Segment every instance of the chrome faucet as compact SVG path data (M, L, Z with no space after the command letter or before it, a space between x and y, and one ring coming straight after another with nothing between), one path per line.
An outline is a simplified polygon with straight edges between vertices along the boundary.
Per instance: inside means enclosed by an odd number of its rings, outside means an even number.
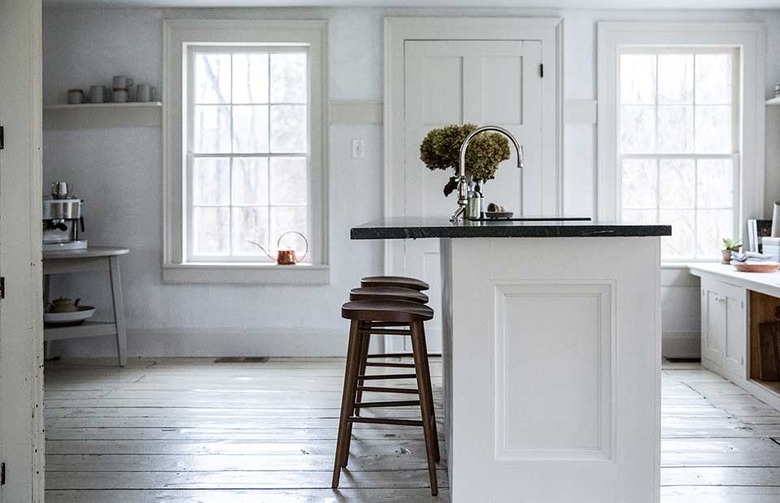
M458 208L449 220L452 222L462 219L468 202L468 190L465 169L465 161L466 151L472 139L482 132L488 131L501 133L507 137L513 144L517 152L517 168L524 168L523 153L523 148L519 144L514 136L507 130L501 127L488 125L488 126L479 127L466 138L461 145L459 155L458 197Z

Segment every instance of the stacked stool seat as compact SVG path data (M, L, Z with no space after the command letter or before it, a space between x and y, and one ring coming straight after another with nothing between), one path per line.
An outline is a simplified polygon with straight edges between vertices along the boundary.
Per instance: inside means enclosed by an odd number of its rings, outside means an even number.
M355 288L350 291L350 301L404 301L413 302L421 304L427 304L429 299L427 295L413 289L398 287L365 287Z
M426 291L431 287L425 282L416 278L397 276L369 276L361 279L361 287L398 287L416 290L419 291Z
M342 306L342 317L351 320L347 360L332 484L333 489L338 487L341 471L348 463L352 427L354 423L387 424L423 427L432 495L436 495L438 491L436 464L440 459L433 398L423 323L433 318L433 310L425 304L428 298L416 288L405 290L396 286L384 284L374 288L364 286L352 290L350 294L351 300ZM380 364L383 366L402 366L414 368L415 373L366 375L366 368L372 364L368 360L368 342L371 334L411 336L413 363ZM420 406L421 420L393 418L360 417L361 408ZM418 394L418 400L400 400L363 402L363 392ZM366 381L401 379L416 379L417 389L379 386L365 386ZM393 355L375 355L384 357Z

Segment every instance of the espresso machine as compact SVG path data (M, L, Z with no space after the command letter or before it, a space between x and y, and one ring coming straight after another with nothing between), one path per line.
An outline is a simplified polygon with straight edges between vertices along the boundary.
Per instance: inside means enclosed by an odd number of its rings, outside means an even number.
M87 240L79 238L79 233L84 231L84 219L82 215L83 200L69 193L67 182L54 182L51 187L51 194L43 197L42 219L43 251L87 249Z

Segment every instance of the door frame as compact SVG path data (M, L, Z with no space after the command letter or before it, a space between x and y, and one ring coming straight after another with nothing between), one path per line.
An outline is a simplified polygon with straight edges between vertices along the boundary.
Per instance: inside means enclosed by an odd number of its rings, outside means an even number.
M0 273L5 279L6 296L0 303L0 436L0 460L6 463L6 484L0 487L0 503L42 502L44 498L43 368L41 229L42 169L42 0L3 0L0 4L0 68L13 70L0 72L0 124L4 127L5 147L0 152L0 215L5 216L0 221Z

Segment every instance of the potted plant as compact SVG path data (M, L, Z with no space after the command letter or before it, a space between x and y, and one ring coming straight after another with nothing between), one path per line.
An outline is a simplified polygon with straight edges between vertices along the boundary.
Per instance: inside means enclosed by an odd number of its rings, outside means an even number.
M459 167L459 158L460 148L463 142L478 126L471 124L451 125L429 131L420 146L420 158L429 170L444 170L453 169L457 175ZM468 178L476 183L485 182L494 178L499 164L510 157L509 141L502 135L495 133L485 133L479 135L472 140L466 152L466 174ZM451 176L443 191L446 197L457 188L457 176Z
M741 246L742 246L740 241L729 238L723 238L722 241L723 245L722 254L722 264L729 264L731 261L731 252L738 252Z

